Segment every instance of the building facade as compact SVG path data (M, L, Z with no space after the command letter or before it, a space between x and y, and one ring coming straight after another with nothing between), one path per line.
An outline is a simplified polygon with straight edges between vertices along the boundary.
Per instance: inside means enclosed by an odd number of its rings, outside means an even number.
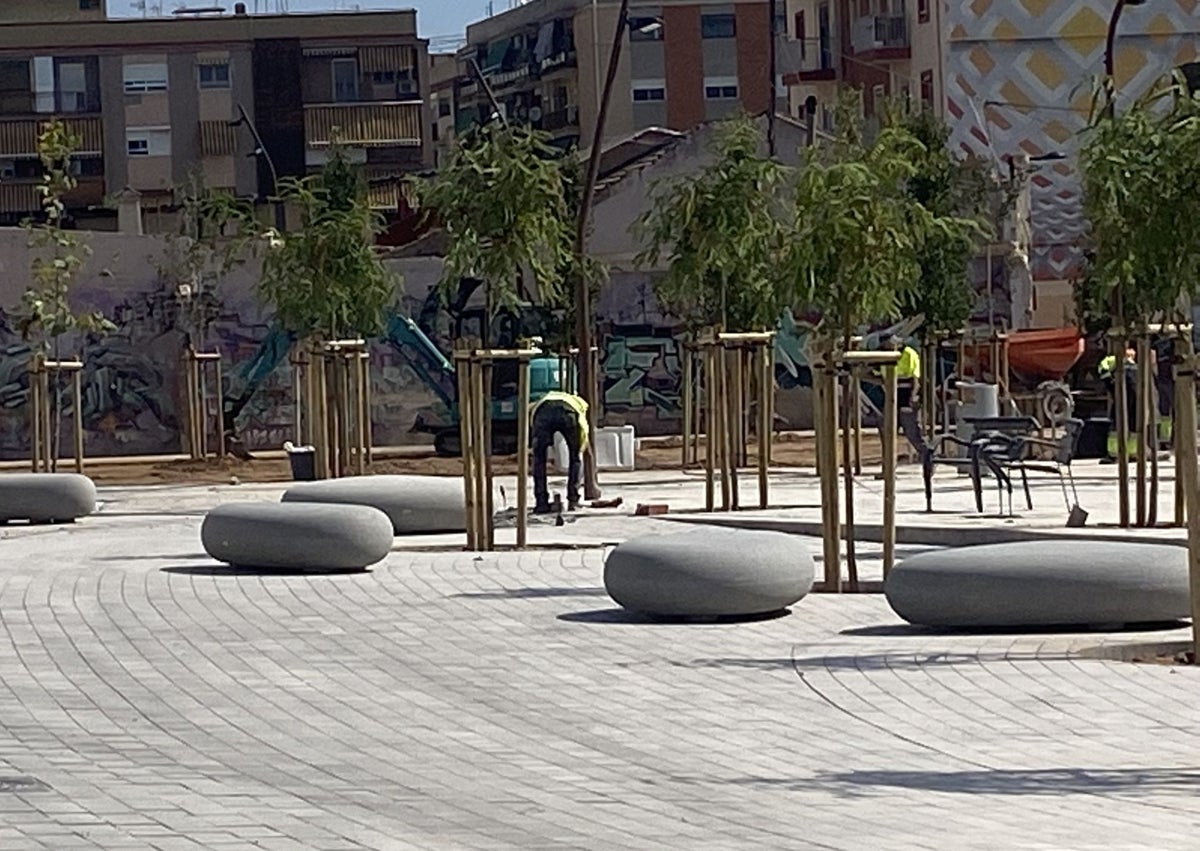
M36 138L47 119L61 118L83 142L75 161L80 186L68 202L77 218L99 228L113 221L111 198L133 189L146 209L172 207L176 190L199 172L208 186L262 199L270 196L277 178L303 175L323 165L335 140L344 144L372 182L385 187L372 193L381 207L395 207L397 176L432 164L428 114L428 58L425 42L417 38L415 12L250 16L239 3L235 13L158 19L105 20L101 4L72 0L72 25L55 27L31 20L33 12L10 17L8 3L0 12L0 223L13 223L39 208Z
M783 1L778 2L776 75L772 81L769 49L772 27L767 0L720 2L708 0L663 0L632 4L606 124L605 140L623 139L644 128L659 127L685 131L705 122L742 112L758 115L787 104L782 75L790 69ZM466 47L460 52L455 107L457 132L487 119L495 111L472 66L477 65L508 118L530 124L551 133L557 145L587 147L591 145L620 6L616 0L534 0L468 27Z
M799 68L787 77L791 112L798 115L815 102L819 124L829 129L840 86L852 87L861 93L863 115L869 118L881 112L888 98L920 103L941 113L943 85L943 5L936 0L788 0L788 35L799 54Z

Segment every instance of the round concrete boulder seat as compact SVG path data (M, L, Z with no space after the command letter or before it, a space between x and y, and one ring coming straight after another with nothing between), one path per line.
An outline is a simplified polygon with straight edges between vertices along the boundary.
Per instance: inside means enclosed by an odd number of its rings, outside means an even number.
M297 483L283 494L283 502L297 502L364 505L373 507L385 513L392 522L395 535L401 535L466 531L466 524L463 482L461 478L413 475L376 475Z
M389 551L393 541L391 525L384 513L366 506L264 503L239 503L219 506L208 513L202 525L201 538L205 551L215 559L242 568L330 571L361 570L383 559Z
M778 612L799 601L811 590L814 576L814 560L799 538L784 533L705 527L697 527L685 532L630 540L615 547L604 563L604 584L611 598L624 608L646 614L667 617L744 617Z
M968 547L923 553L902 561L888 574L884 595L895 612L910 623L929 626L960 628L994 627L999 628L1080 626L1088 627L1173 621L1189 615L1187 549L1170 545L1092 541L1048 540Z
M88 477L74 473L13 473L0 475L0 524L13 520L27 520L33 523L67 522L92 514L96 510L97 493L94 483Z

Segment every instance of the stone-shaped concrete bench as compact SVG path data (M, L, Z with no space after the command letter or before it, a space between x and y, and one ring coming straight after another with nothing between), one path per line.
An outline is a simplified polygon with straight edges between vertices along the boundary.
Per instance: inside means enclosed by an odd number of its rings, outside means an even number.
M97 493L94 483L88 477L74 473L0 473L0 524L13 520L27 520L32 523L67 522L89 515L96 510Z
M391 520L395 535L401 535L466 531L464 488L462 478L412 475L377 475L298 483L288 488L282 497L285 503L297 502L366 505L384 512Z
M393 540L391 524L381 511L366 506L268 503L236 503L219 506L208 513L202 524L201 539L205 551L215 559L240 568L312 570L317 571L360 570L383 559L389 553Z
M800 538L782 533L698 526L686 532L630 540L615 547L604 563L604 584L611 598L624 608L646 614L669 617L743 617L778 612L799 601L812 589L815 562Z
M923 553L904 560L891 571L885 583L885 595L894 611L911 624L956 628L1088 626L1166 622L1189 616L1187 549L1168 545L1093 541L1049 540L968 547Z

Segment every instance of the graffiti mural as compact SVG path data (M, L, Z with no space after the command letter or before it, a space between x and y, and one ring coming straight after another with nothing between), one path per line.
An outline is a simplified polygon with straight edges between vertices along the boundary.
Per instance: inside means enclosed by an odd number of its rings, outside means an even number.
M610 424L634 425L638 433L650 435L678 432L681 413L682 365L675 336L676 329L670 326L628 325L610 325L601 328L601 372L605 421Z

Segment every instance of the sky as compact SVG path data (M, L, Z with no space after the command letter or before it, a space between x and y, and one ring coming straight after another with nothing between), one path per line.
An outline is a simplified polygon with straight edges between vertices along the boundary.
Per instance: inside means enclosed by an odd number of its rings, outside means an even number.
M364 10L395 8L417 8L419 32L423 37L464 36L467 23L486 17L488 0L286 0L289 11L297 12L359 7ZM134 15L132 0L109 0L109 15ZM203 0L203 2L190 2L185 5L223 5L231 9L236 0ZM185 3L181 0L159 0L167 13ZM274 8L278 0L259 0L262 9ZM496 10L507 8L506 0L494 0ZM250 10L254 9L254 0L245 0Z

